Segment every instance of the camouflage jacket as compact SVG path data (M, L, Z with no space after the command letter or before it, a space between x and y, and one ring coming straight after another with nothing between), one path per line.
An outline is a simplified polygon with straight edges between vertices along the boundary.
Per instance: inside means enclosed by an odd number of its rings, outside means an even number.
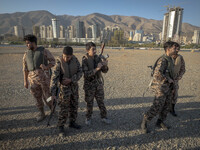
M96 87L101 84L103 84L103 78L101 72L106 73L107 73L109 68L104 66L103 66L101 70L95 73L94 74L94 70L95 68L96 70L98 63L102 62L101 58L97 55L94 56L93 62L94 66L92 68L89 61L89 59L91 59L91 57L90 57L86 54L87 55L83 56L82 61L82 67L84 75L84 89L93 88L91 87Z
M157 64L154 71L153 78L151 86L153 89L158 88L169 88L170 84L171 85L168 81L170 79L174 80L172 79L174 78L169 75L168 67L169 63L172 63L169 65L173 66L173 64L174 66L173 61L171 61L169 62L168 60L163 57L160 57L158 61L157 60ZM173 67L171 71L172 71L173 74ZM173 59L171 58L170 58L171 60Z
M77 83L80 79L82 76L82 69L79 62L77 58L73 55L72 59L76 59L73 61L76 61L77 67L77 73L73 74L71 78L69 79L71 79L71 83L68 85L61 85L61 84L63 73L61 65L61 58L57 58L56 60L56 64L53 68L51 80L50 85L51 94L55 96L56 94L56 89L58 88L58 84L59 85L66 88L73 89L77 89L78 85L78 83ZM70 64L71 59L69 62L69 66ZM70 91L72 91L71 89Z

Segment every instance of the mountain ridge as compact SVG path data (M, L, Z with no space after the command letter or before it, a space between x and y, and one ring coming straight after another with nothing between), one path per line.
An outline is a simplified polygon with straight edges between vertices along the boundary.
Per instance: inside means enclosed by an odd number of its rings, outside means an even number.
M129 32L132 30L140 30L140 29L144 30L145 35L146 34L150 34L151 33L155 34L158 39L158 33L162 32L162 20L147 19L142 17L136 16L111 15L107 15L99 13L95 13L89 14L85 16L74 16L65 14L63 15L57 15L57 16L45 10L37 10L39 11L20 12L10 13L0 14L0 34L12 33L14 32L13 27L13 26L18 25L23 25L24 28L26 33L32 33L32 26L35 25L39 26L42 25L51 25L51 19L56 17L56 18L60 20L60 25L62 25L66 27L70 25L75 25L75 23L79 20L84 22L86 28L91 25L94 24L99 24L100 28L102 29L107 26L118 26L124 30L126 38L129 36ZM195 26L188 23L182 23L182 33L188 37L189 38L193 37L194 30L200 30L200 27Z

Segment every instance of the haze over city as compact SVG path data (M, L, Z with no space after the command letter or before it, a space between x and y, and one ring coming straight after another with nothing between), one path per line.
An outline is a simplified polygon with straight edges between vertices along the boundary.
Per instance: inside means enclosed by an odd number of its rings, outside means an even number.
M0 0L1 5L0 6L0 14L8 13L23 12L39 10L46 10L56 15L63 15L82 16L87 15L93 13L99 13L109 15L135 16L143 17L149 19L159 20L163 20L163 16L167 11L167 6L171 7L175 6L184 8L183 23L188 23L200 27L200 20L198 14L200 14L200 10L199 8L200 4L200 0L150 0L152 1L146 0L126 0L122 1L118 0L114 1L103 0L99 1L87 0L81 1L83 0L73 0L75 1L65 0L54 1L52 0L46 0L38 1L40 0L28 1L22 0L18 1L12 0Z

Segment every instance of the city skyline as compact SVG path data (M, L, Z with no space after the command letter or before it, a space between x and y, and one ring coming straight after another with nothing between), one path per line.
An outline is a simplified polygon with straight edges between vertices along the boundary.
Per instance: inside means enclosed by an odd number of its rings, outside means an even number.
M137 16L149 19L159 20L163 20L163 16L167 11L167 6L171 7L175 6L179 6L184 8L183 17L183 23L188 23L200 27L200 20L198 14L200 14L200 9L198 8L200 5L200 0L166 0L168 1L160 0L154 0L150 1L146 0L128 0L120 1L116 0L115 2L106 0L98 1L87 0L83 1L78 0L72 1L65 0L67 1L59 0L60 1L46 0L40 1L36 0L33 2L26 3L28 2L24 0L17 1L11 0L0 0L1 3L0 8L0 14L8 13L23 12L41 10L46 10L56 15L63 15L82 16L94 13L99 13L107 15L111 15L132 16Z

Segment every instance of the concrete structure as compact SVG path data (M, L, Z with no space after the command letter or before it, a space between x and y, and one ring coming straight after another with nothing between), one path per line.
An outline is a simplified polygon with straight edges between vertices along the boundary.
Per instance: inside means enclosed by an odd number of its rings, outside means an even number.
M23 31L24 31L22 26L14 26L14 35L18 37L23 37Z
M192 38L192 43L196 44L200 44L200 31L198 30L194 30L194 36Z
M40 36L42 39L46 39L47 37L47 32L46 27L47 26L43 25L41 26L40 27Z
M47 26L47 39L53 39L53 29L51 25Z
M79 20L76 24L76 38L85 38L85 31L84 22L80 21Z
M40 37L40 27L38 26L33 26L33 35L37 36L35 37Z
M167 42L165 41L172 40L178 42L180 41L180 37L182 22L183 12L183 8L177 7L173 7L175 8L170 8L168 14L167 12L164 16L163 22L162 39L162 43Z
M75 38L75 29L73 25L69 26L68 26L65 33L65 37L71 39L71 38Z
M52 19L53 35L53 38L58 38L59 36L59 20L58 20L55 18Z
M87 35L86 38L92 38L93 36L92 31L92 27L90 27L92 26L88 27L87 31Z
M130 31L129 40L130 41L134 40L133 39L133 31Z
M65 31L63 26L60 26L59 28L60 34L59 38L65 38Z
M133 38L133 41L141 42L143 39L143 34L144 34L143 30L135 30L135 34Z

